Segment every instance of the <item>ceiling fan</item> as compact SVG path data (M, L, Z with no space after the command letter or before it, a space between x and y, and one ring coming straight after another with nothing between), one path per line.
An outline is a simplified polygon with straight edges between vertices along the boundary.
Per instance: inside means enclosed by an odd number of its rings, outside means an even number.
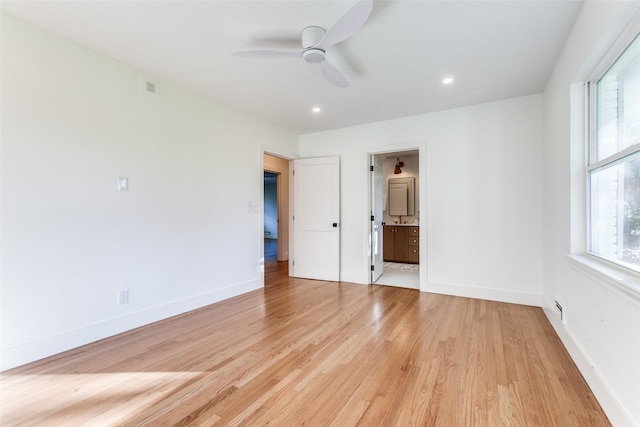
M334 66L326 60L325 53L328 48L352 36L364 25L372 10L373 0L360 0L327 30L318 26L308 26L301 31L301 39L302 49L293 51L272 51L268 50L246 51L231 53L235 56L256 58L275 57L300 57L309 63L320 65L323 75L329 83L341 88L349 87L349 83L343 74Z

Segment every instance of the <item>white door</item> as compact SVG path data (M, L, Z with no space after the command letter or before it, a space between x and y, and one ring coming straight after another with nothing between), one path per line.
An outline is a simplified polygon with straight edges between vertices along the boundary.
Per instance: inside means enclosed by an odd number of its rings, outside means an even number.
M380 161L374 154L371 157L371 199L371 220L370 237L371 253L371 283L376 282L383 272L383 227L382 229L383 215L382 176L382 166Z
M339 175L339 157L327 157L323 158L300 159L293 161L293 189L294 199L293 220L294 234L293 245L292 276L322 280L339 281L340 238L339 219L340 188Z

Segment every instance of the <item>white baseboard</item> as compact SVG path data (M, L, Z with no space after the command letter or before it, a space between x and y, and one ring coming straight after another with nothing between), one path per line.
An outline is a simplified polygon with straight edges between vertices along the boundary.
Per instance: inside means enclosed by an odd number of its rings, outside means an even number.
M637 426L633 421L630 416L620 404L590 359L568 329L560 320L551 307L546 304L542 307L545 314L565 347L598 401L613 426L620 427L632 427Z
M369 275L366 275L366 280L363 280L363 276L362 272L340 272L340 281L345 282L357 284L362 284L369 285Z
M498 289L482 287L477 287L454 284L447 284L430 282L425 286L421 286L421 291L456 296L479 299L540 307L542 304L543 298L541 294L537 294L521 292L510 291Z
M252 280L184 299L132 313L123 316L71 330L46 338L11 348L3 349L0 355L0 372L38 360L133 329L221 301L262 287L261 280Z

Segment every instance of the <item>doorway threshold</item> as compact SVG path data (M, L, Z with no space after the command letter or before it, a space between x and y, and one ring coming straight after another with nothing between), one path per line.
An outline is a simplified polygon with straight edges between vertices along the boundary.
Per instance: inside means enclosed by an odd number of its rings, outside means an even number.
M383 273L374 284L379 285L384 285L408 288L413 289L419 289L419 264L411 264L389 263L385 262Z

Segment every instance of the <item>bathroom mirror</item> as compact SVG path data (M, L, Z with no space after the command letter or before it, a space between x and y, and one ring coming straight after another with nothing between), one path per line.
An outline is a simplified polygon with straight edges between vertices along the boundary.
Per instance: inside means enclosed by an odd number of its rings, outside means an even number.
M410 216L415 215L415 198L414 193L415 181L415 177L409 177L405 178L390 178L388 181L388 191L389 215L394 216Z

